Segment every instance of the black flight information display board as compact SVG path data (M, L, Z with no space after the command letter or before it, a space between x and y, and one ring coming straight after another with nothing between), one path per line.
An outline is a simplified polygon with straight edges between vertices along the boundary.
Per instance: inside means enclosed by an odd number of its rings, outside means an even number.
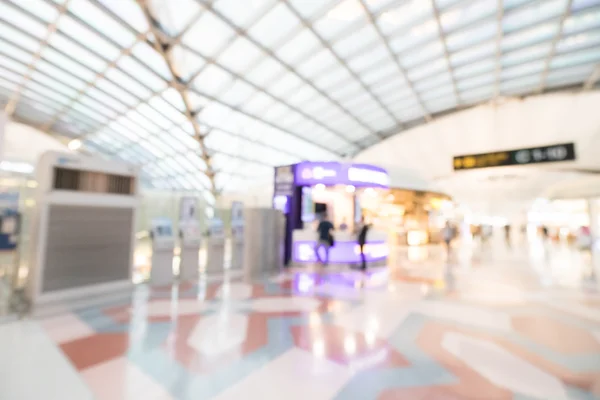
M454 171L494 167L537 164L542 163L546 163L572 161L576 159L575 147L574 143L567 143L548 146L502 151L489 153L468 155L457 156L453 158Z

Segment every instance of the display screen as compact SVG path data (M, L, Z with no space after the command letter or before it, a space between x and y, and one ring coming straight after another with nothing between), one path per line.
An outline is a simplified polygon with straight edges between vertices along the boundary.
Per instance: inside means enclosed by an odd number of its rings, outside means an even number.
M315 207L313 203L312 189L308 187L304 187L302 190L302 211L301 218L303 222L310 222L314 221L315 217Z
M157 226L156 228L156 232L158 236L163 236L168 237L172 236L172 230L170 226L165 226L167 225L163 226Z
M494 167L522 165L557 162L572 161L576 160L575 143L568 143L541 147L502 151L498 152L457 156L453 158L453 167L455 171Z
M315 214L322 214L327 212L327 204L323 203L316 203L315 202L314 207Z

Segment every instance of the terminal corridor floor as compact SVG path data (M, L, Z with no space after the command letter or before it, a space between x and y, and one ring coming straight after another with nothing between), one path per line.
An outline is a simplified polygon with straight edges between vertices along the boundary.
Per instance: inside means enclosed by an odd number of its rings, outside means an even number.
M563 249L536 258L530 250L459 250L447 260L441 250L428 248L397 251L391 268L375 268L366 275L340 267L310 270L293 270L263 281L247 282L237 276L155 289L139 285L132 304L115 305L62 315L39 321L22 321L0 325L0 400L78 400L91 399L195 400L212 399L360 400L557 399L600 399L600 293L586 269L585 257Z

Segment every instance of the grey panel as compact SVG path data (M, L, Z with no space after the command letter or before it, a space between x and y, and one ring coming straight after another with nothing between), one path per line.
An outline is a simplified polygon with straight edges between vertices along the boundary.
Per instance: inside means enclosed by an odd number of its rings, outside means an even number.
M246 229L244 231L244 238L243 267L245 276L251 277L271 274L281 269L283 262L283 250L285 221L283 215L279 210L268 208L247 208L243 210Z
M54 171L53 188L59 190L66 190L102 193L106 193L126 195L132 195L134 191L134 178L130 176L116 175L107 174L102 172L87 171L83 171L69 168L55 167Z
M130 270L131 233L134 215L132 209L118 208L71 206L50 206L46 256L42 285L42 292L47 292L130 279Z

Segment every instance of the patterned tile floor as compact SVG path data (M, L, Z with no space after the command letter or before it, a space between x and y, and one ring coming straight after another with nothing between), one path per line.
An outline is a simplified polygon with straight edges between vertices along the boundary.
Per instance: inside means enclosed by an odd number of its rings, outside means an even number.
M42 399L46 400L123 399L164 400L238 399L285 400L498 399L600 399L600 298L586 255L560 248L545 249L534 246L518 248L462 246L447 261L439 249L431 248L397 250L390 267L372 270L366 275L344 269L296 270L259 282L244 282L237 276L160 288L138 287L132 304L92 309L39 321L24 321L0 325L0 400Z

